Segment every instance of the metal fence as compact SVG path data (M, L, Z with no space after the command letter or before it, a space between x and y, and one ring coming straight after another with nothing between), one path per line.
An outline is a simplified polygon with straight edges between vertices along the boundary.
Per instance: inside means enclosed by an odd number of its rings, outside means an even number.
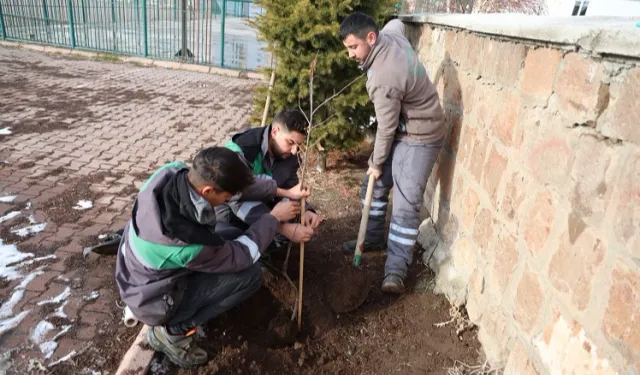
M249 0L0 0L0 36L5 39L34 42L102 52L149 57L166 60L178 60L201 64L252 70L270 64L270 57L263 44L257 40L256 31L245 22L263 12Z

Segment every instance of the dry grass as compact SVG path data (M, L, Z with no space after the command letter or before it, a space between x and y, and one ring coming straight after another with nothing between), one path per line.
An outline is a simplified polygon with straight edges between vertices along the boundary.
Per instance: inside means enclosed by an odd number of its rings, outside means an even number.
M478 365L472 366L460 361L456 361L453 367L447 369L447 375L496 375L500 374L499 369L492 369L486 360L484 363Z
M444 322L436 323L435 326L439 328L444 327L450 324L454 324L456 327L456 334L459 336L468 329L472 328L474 325L468 318L466 311L457 306L451 306L449 312L451 319Z

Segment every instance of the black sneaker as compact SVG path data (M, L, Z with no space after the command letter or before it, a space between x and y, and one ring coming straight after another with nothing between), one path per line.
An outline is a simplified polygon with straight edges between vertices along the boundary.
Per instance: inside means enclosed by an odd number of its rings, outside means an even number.
M374 243L365 241L363 245L363 252L382 251L386 250L386 243ZM343 253L350 255L354 255L355 251L357 240L352 240L343 243Z
M404 293L406 289L404 283L403 277L399 275L395 274L389 274L385 276L382 285L382 292L389 293L400 294Z

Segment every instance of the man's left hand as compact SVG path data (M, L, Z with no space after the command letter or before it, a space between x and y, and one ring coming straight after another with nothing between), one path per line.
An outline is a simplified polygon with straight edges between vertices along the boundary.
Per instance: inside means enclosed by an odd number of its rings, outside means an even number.
M318 215L313 212L309 211L305 211L304 218L303 222L305 226L310 227L315 230L320 224L322 222L322 218Z
M369 168L366 174L373 177L373 178L377 180L382 175L382 171L379 169L373 167L369 167Z

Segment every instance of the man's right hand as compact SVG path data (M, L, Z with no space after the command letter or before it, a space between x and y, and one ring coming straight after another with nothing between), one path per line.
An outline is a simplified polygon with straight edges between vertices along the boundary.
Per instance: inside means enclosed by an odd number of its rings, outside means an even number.
M275 206L271 211L271 215L272 215L281 222L285 222L290 220L296 217L300 212L300 203L293 201L282 201L275 205Z
M314 230L310 227L308 227L298 223L283 223L280 229L280 233L286 237L291 241L297 244L304 242L308 242L311 238L314 232Z
M299 200L303 198L308 198L311 194L311 186L305 186L303 189L302 184L303 183L298 183L298 184L287 191L287 196L291 199L295 200Z

